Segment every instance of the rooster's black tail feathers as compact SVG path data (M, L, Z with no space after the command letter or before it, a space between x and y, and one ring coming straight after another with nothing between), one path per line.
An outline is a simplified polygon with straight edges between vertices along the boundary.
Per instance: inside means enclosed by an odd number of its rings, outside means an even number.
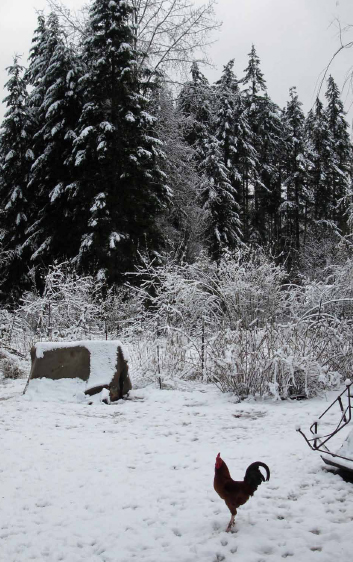
M259 486L264 480L268 481L270 478L270 470L268 466L264 463L260 462L255 462L250 464L246 471L245 475L244 480L255 492ZM266 479L259 469L259 467L263 467L266 471Z

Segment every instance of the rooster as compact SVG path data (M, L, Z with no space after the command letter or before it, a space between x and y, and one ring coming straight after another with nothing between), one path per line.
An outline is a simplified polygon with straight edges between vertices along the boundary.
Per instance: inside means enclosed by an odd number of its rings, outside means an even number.
M264 475L260 472L259 467L263 467L266 471L267 476L266 481L270 480L270 472L269 468L265 463L257 462L250 464L246 471L245 476L243 481L234 481L231 477L227 466L218 453L216 460L215 466L214 489L225 502L231 513L231 518L226 531L229 532L234 524L234 520L238 507L246 503L265 479Z

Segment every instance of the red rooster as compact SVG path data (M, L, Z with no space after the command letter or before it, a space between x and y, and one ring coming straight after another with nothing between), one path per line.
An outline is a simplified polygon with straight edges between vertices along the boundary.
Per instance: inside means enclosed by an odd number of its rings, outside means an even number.
M215 466L214 489L225 502L231 513L231 518L226 531L229 532L234 524L234 520L238 507L246 503L265 479L264 475L259 470L260 465L265 469L267 474L266 481L270 480L270 472L269 468L265 463L257 462L250 464L246 471L245 476L243 481L234 481L231 477L227 466L218 453Z

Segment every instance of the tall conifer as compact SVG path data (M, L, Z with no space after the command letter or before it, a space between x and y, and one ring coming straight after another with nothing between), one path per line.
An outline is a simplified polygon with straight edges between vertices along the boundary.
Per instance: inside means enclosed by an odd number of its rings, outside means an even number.
M5 86L9 93L3 100L7 107L0 132L0 183L2 246L5 252L6 259L1 262L1 284L0 289L6 293L11 294L24 287L29 280L25 278L28 271L26 264L26 253L23 249L23 244L26 238L25 234L28 224L29 199L27 190L27 186L33 155L29 148L31 125L31 121L27 106L27 83L23 77L24 67L19 64L19 56L15 56L13 63L8 69L9 79Z
M351 173L352 147L350 141L348 129L348 124L345 118L345 114L339 90L331 75L328 80L326 95L327 102L327 106L325 111L328 129L328 148L329 156L327 176L327 180L331 187L331 196L332 200L330 217L338 227L342 233L346 233L347 226L346 199L351 183Z
M29 235L36 248L32 258L34 264L40 263L48 265L55 259L61 260L72 256L78 248L77 236L73 227L73 212L67 189L74 179L70 159L73 148L74 132L81 106L77 88L77 82L82 70L78 61L66 44L56 16L52 14L48 19L45 35L47 42L42 45L42 59L46 61L46 66L40 65L33 56L30 70L38 69L35 76L31 102L35 105L37 128L33 138L33 151L36 157L31 170L29 190L35 203L35 211L29 231Z
M200 171L203 176L203 181L201 187L201 201L206 214L206 227L205 231L210 255L214 260L218 261L225 250L232 250L241 244L241 224L235 199L235 191L229 179L229 172L223 161L223 157L220 147L219 141L214 137L210 136L208 144L206 148L206 156L200 165Z
M81 82L84 99L74 147L74 158L80 178L71 188L72 199L81 203L81 210L77 215L77 227L81 234L81 244L77 259L81 265L98 272L100 276L113 280L120 279L123 273L133 269L139 254L145 251L156 252L162 247L162 236L157 225L157 217L164 207L167 197L164 174L159 167L159 161L163 156L160 143L155 135L155 119L149 112L149 103L146 94L142 95L142 78L137 71L137 54L133 46L133 34L130 24L131 4L123 0L96 0L91 6L83 53L87 71Z
M261 159L262 141L261 137L262 113L266 97L267 85L260 67L260 60L253 44L249 56L248 67L244 70L245 75L241 82L244 84L245 105L246 116L251 132L251 144L253 148L253 157L249 161L246 180L248 193L248 198L252 200L251 208L249 208L250 219L249 238L258 242L264 241L266 228L265 219L265 214L262 212L264 203L267 205L266 198L269 192L263 184L262 179Z
M284 141L283 164L283 183L285 190L281 213L283 218L282 223L282 247L288 271L293 271L297 272L299 264L299 258L301 246L305 241L312 201L308 187L308 174L312 164L308 157L305 136L305 117L295 87L290 89L290 99L284 112Z
M185 135L185 139L188 143L195 151L195 157L199 163L204 158L206 153L209 135L213 126L213 97L211 88L207 79L200 70L198 64L194 62L191 68L191 80L185 83L182 88L178 98L178 107L187 120L187 125Z

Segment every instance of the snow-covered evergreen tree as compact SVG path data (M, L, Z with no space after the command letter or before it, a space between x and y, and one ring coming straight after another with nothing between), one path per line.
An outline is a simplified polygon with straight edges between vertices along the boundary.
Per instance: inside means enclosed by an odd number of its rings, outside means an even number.
M245 91L248 97L251 102L256 100L258 96L263 96L266 92L267 88L266 81L262 72L260 68L260 59L258 56L254 45L253 44L250 53L248 54L249 58L248 67L244 70L245 74L241 82L245 85Z
M209 141L206 147L206 155L199 168L204 177L201 186L201 201L206 214L206 222L205 233L208 245L210 255L213 260L219 261L224 250L232 250L241 245L241 223L239 217L239 208L235 198L236 194L229 178L229 172L223 161L223 155L221 150L219 141L214 137L210 136Z
M328 221L332 215L332 206L331 187L329 184L328 166L330 153L329 142L329 132L327 119L322 102L317 98L313 109L309 111L306 122L306 132L309 155L312 165L309 171L309 188L313 202L313 208L312 217L314 221Z
M328 129L328 142L329 160L327 164L328 169L327 174L327 181L330 186L332 202L331 203L331 215L329 218L334 221L342 233L346 233L347 223L347 218L345 200L351 184L351 173L352 147L349 136L348 127L342 102L340 98L340 91L331 75L328 80L326 95L327 102L327 106L325 111Z
M245 228L245 237L248 230L248 211L247 206L248 198L244 191L244 179L247 174L248 164L254 156L254 151L251 143L252 133L247 121L244 100L239 88L238 83L233 71L234 60L231 60L224 68L221 78L216 83L214 89L214 126L215 136L218 141L224 164L228 171L229 180L232 186L236 207L233 211L239 213L244 222Z
M306 123L308 154L312 164L309 169L308 184L313 202L311 214L310 235L310 260L314 257L317 268L324 268L331 262L341 235L347 233L349 218L349 197L347 198L351 183L350 176L351 148L342 104L339 98L339 92L334 80L330 77L326 94L328 103L326 109L318 98L315 107L309 112Z
M33 263L43 263L48 265L56 259L62 260L73 255L78 246L77 237L72 236L72 229L73 210L67 196L67 186L72 183L74 170L70 164L70 159L73 148L74 133L81 105L77 89L77 83L81 70L79 62L66 45L56 16L52 14L48 19L45 34L47 39L46 48L42 47L42 59L46 61L46 68L32 56L32 63L29 69L33 75L36 68L35 84L32 94L32 102L35 106L37 129L33 138L33 149L35 160L32 167L29 188L32 199L35 203L35 211L29 230L29 235L36 248L32 258Z
M25 75L26 80L31 87L28 101L28 105L31 111L34 120L37 118L36 111L41 105L45 96L46 88L43 82L43 78L50 63L50 59L57 44L58 30L58 19L53 13L50 17L51 21L51 29L48 28L47 22L43 14L38 15L38 25L34 32L29 55L29 65Z
M215 135L219 142L219 146L222 153L224 165L227 167L230 180L234 189L241 184L241 176L237 168L237 155L238 149L237 145L239 140L236 129L241 116L242 108L242 100L236 78L233 71L234 60L231 60L224 68L220 80L216 82L214 91L215 95L215 106L216 110L215 121ZM237 200L241 198L238 195Z
M281 245L288 272L298 272L299 256L302 242L305 246L305 241L309 217L311 200L309 191L307 178L311 163L308 157L305 138L305 118L302 108L302 104L299 100L296 88L292 87L290 91L290 99L285 109L283 118L284 122L284 136L283 169L284 201L281 207L282 222Z
M252 221L254 231L257 235L261 244L268 247L277 252L279 248L279 234L280 230L279 219L279 209L281 202L283 137L283 126L279 107L265 94L264 98L258 102L258 124L254 142L257 153L257 170L254 194L254 207Z
M157 217L164 207L167 197L164 174L158 164L163 155L160 142L155 136L155 118L150 114L148 99L142 93L141 74L137 73L136 53L133 47L133 36L130 24L131 4L123 0L97 0L91 5L83 55L87 71L81 82L83 97L83 108L80 116L74 148L74 157L80 179L71 186L71 197L81 205L81 210L77 205L76 226L80 234L81 244L77 260L83 267L99 272L99 276L114 280L119 279L122 273L133 269L139 254L145 251L155 252L161 248L162 236L157 226Z
M191 80L184 84L179 95L178 102L179 109L187 120L187 127L185 135L185 139L188 143L195 151L195 156L199 162L204 159L206 152L206 146L208 142L208 138L213 125L213 121L212 92L208 80L202 73L199 68L198 64L194 62L191 68Z
M0 132L0 185L2 246L7 258L1 262L1 291L11 294L26 283L26 271L25 254L22 247L25 239L25 232L28 226L28 209L29 205L27 187L30 168L32 163L33 155L29 147L31 122L26 103L27 99L27 85L23 75L24 67L20 65L19 57L15 55L13 63L8 69L9 79L5 86L9 92L4 101L7 107Z
M260 60L253 44L249 56L248 67L244 70L245 76L241 81L244 86L245 107L246 117L251 133L251 139L249 144L252 146L252 158L248 159L249 164L246 171L246 180L248 193L247 197L252 200L249 207L249 221L250 225L249 230L249 239L254 240L259 243L265 241L266 222L263 210L263 205L267 206L266 198L269 196L270 192L262 182L262 174L261 153L263 149L261 135L261 129L262 123L265 118L262 113L268 106L268 102L266 96L267 86L260 67Z

